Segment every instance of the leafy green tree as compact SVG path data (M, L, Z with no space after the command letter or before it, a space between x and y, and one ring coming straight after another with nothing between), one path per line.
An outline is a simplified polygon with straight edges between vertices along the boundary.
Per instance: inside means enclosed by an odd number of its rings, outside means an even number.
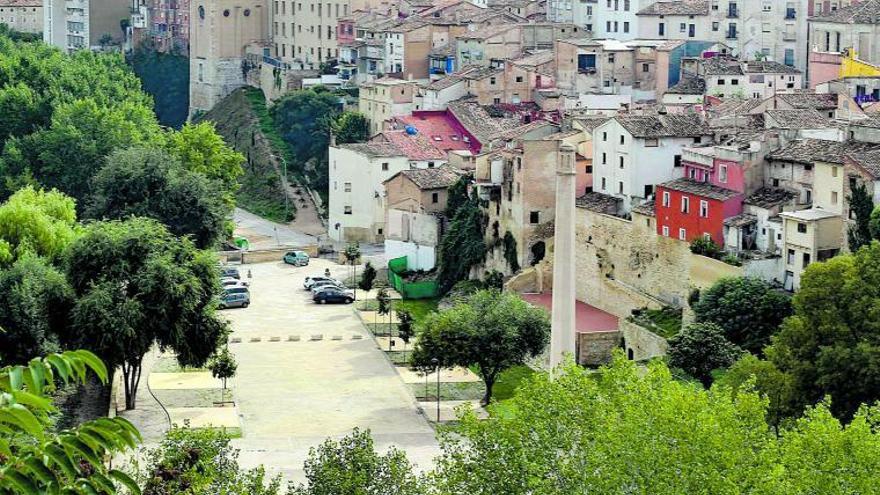
M442 367L462 366L469 367L474 366L486 385L486 391L482 403L487 404L491 401L493 387L499 374L503 371L543 352L549 340L550 325L546 311L528 304L517 295L490 290L480 290L451 308L441 312L430 313L418 326L419 339L415 346L412 358L412 365L417 368L428 369L433 367L432 359L437 359Z
M379 316L391 315L391 298L386 288L382 286L377 293L376 298L378 304L378 308L377 312ZM393 342L393 334L390 329L390 322L388 335L389 337L389 352L392 340Z
M795 417L798 412L792 408L794 390L791 376L782 372L770 361L761 359L749 353L747 353L738 360L718 379L717 383L731 389L736 393L742 390L754 391L758 393L768 401L767 416L767 422L778 431L780 426L786 419Z
M869 219L869 231L872 239L880 240L880 204L872 210Z
M728 277L720 280L707 289L702 290L698 301L693 306L697 322L714 323L722 328L727 339L744 349L755 354L760 355L772 336L777 332L783 320L792 313L790 296L770 286L766 282L754 277Z
M33 131L42 120L42 116L45 112L41 101L32 89L24 83L20 82L0 88L0 146L9 136L22 136Z
M370 432L355 428L351 434L338 441L328 439L316 448L312 448L304 466L307 483L292 487L287 495L368 495L372 494L395 495L423 495L426 491L403 452L392 446L384 455L377 454Z
M794 315L786 320L766 353L770 360L783 372L791 375L794 382L795 407L799 408L816 402L828 395L832 397L831 409L838 418L850 419L862 403L871 403L880 399L880 282L880 242L874 241L853 254L837 256L824 262L811 264L802 275L800 290L793 296Z
M66 340L64 333L73 301L72 291L63 274L44 259L27 253L15 262L9 269L0 272L0 294L5 295L0 310L0 363L13 363L24 362L34 355L45 355L59 350L61 341Z
M226 323L218 318L215 312L219 290L219 278L213 254L195 249L191 241L174 237L159 223L145 218L134 218L124 221L97 222L88 225L83 234L68 249L65 255L68 279L77 298L71 317L73 333L79 337L78 345L94 351L112 366L122 366L127 410L135 407L143 357L154 344L175 351L180 364L186 366L201 366L213 354L228 332Z
M230 205L234 205L234 194L239 188L239 179L244 173L242 166L245 161L245 157L226 144L223 138L217 133L213 123L209 122L203 122L198 124L186 124L178 131L169 133L167 137L167 149L187 170L199 173L211 180L221 184L227 201Z
M361 278L358 284L361 289L367 291L372 290L377 273L371 262L368 261L365 265Z
M332 131L335 135L337 144L365 142L370 138L369 130L369 124L367 119L363 114L353 111L346 111L339 115L333 122L332 126Z
M181 53L177 50L165 51L157 50L154 43L147 40L138 45L128 58L133 71L141 81L145 92L152 96L155 101L155 109L158 120L164 127L179 128L186 123L189 110L189 82L190 68L189 59L186 53Z
M179 236L191 236L197 247L204 248L215 246L226 233L226 218L231 215L230 207L222 201L222 192L216 182L210 181L201 174L184 169L178 160L161 149L153 148L132 148L113 152L108 158L108 163L94 178L94 193L86 215L98 219L122 219L131 216L139 216L153 218L165 224L172 233Z
M461 207L469 203L470 200L469 193L470 184L474 181L470 175L462 175L453 185L449 187L447 201L447 207L445 213L448 219L454 218L460 207Z
M871 216L874 209L873 201L864 184L860 182L851 189L851 193L848 199L851 213L854 218L854 222L848 227L848 242L850 251L856 251L862 246L869 243L873 238L870 226Z
M240 468L237 460L239 451L231 446L229 437L222 431L214 429L194 429L173 427L158 446L148 451L146 455L146 464L138 473L145 495L194 495L211 494L234 495L279 495L281 482L280 476L268 478L262 466L248 471Z
M410 312L406 310L397 310L398 324L398 335L404 343L404 359L406 356L406 346L410 344L412 338L415 334L413 326L414 320Z
M81 207L92 192L92 179L105 163L105 159L113 150L160 142L162 136L151 108L125 101L113 108L100 106L94 99L84 99L56 107L50 126L20 139L14 138L9 140L0 159L0 174L15 177L24 174L32 174L34 179L47 188L57 188L80 202Z
M57 384L86 383L92 373L106 385L108 376L106 367L96 356L80 349L33 359L26 365L8 366L0 369L0 466L0 492L5 494L70 493L112 494L118 493L116 484L122 485L132 494L140 494L139 487L129 476L119 470L107 468L106 458L134 447L141 440L140 433L124 418L102 418L81 424L74 428L57 431L51 418L58 411L52 404L51 395Z
M571 364L560 374L537 373L531 377L489 422L465 413L456 429L441 436L442 453L431 476L433 492L450 495L607 494L635 493L661 495L697 493L727 495L750 493L795 494L817 493L839 495L873 492L880 460L880 433L870 425L879 409L865 409L859 418L846 427L829 415L822 404L777 438L765 423L766 403L757 393L743 391L735 396L727 390L707 389L676 380L662 362L653 362L645 369L617 354L612 364L595 372Z
M224 346L223 350L213 356L209 362L208 365L213 377L222 380L222 389L224 393L227 386L227 379L234 377L236 373L238 365L233 356L229 351L228 346Z
M28 252L43 257L51 261L57 259L62 252L75 238L77 234L75 205L72 199L55 190L49 191L38 190L31 187L25 187L14 194L0 206L0 262L8 263Z
M449 229L442 239L438 251L438 270L437 279L440 291L446 293L458 282L468 279L471 268L483 262L487 251L484 236L488 220L485 214L481 209L476 199L471 199L458 207L449 225Z
M704 322L692 324L686 327L677 335L669 339L669 348L667 354L670 366L681 369L701 382L705 387L709 387L713 382L712 371L724 369L733 364L741 353L741 349L726 339L722 328L713 323Z

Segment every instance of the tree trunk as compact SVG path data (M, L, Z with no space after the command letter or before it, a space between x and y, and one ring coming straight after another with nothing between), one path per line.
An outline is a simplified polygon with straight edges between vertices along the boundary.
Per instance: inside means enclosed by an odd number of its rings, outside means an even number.
M134 363L126 362L122 365L124 377L125 401L125 406L126 410L131 410L135 409L136 403L137 387L138 389L142 371L142 356Z
M485 395L481 402L482 406L487 406L490 402L492 395L492 391L495 381L496 377L495 373L485 375L483 378L486 388Z

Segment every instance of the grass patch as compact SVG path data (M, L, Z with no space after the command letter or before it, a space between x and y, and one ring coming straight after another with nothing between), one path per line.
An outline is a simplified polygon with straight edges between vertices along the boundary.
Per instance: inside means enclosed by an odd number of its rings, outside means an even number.
M646 308L634 311L629 320L664 338L670 338L676 335L680 332L682 325L682 310L678 308L666 307L660 309L648 309Z
M221 389L171 389L153 390L153 393L160 402L167 408L208 407L213 407L215 402L234 400L234 393L229 387L221 397Z
M500 374L493 388L493 400L503 401L514 396L516 390L521 384L532 376L536 371L524 365L519 365L509 368Z
M181 367L175 357L167 356L161 356L153 366L151 372L160 373L173 373L196 372L201 372L208 371L207 368L189 367Z
M438 309L439 298L426 299L393 300L391 304L394 311L404 310L409 312L414 319L415 323L426 317L429 313ZM374 299L369 299L358 302L356 308L361 311L378 311L378 301Z
M409 359L412 354L412 350L402 351L390 351L385 350L385 353L395 366L409 366ZM421 393L424 394L424 388Z
M243 435L240 427L207 427L203 428L192 428L203 430L215 431L223 433L227 438L231 439L242 438Z
M482 399L485 393L485 385L481 382L449 383L440 383L440 400L477 400ZM423 401L437 401L436 396L437 386L436 382L429 382L426 395L426 388L424 383L414 384L410 384L411 390L418 400Z
M381 336L385 337L392 336L396 337L399 336L398 328L398 324L378 323L366 322L365 325L368 330L375 336Z
M288 174L294 173L290 169L290 165L296 163L295 158L284 140L277 129L270 113L262 90L255 88L248 87L245 91L245 95L249 102L254 113L258 118L260 129L264 136L268 139L275 151L280 153L288 163Z

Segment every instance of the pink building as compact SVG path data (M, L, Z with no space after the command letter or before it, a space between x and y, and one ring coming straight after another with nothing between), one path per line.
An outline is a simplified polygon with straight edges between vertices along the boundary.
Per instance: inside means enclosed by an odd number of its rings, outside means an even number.
M338 20L337 27L337 44L341 45L346 44L352 44L355 40L355 36L354 19L346 17Z

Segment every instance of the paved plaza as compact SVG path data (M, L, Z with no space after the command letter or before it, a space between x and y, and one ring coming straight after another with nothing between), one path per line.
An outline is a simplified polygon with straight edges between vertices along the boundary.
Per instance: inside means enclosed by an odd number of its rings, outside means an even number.
M309 449L329 436L342 437L356 427L371 430L378 449L383 450L392 445L402 448L420 469L431 468L431 461L439 451L433 430L419 411L418 405L404 381L363 328L351 305L315 305L302 285L305 276L322 273L329 267L334 276L343 277L348 269L325 260L313 259L308 267L292 267L279 262L242 266L242 275L252 272L250 308L225 310L222 314L230 320L233 330L230 348L239 364L237 376L229 382L234 392L243 436L233 442L241 450L240 463L245 467L264 465L270 473L281 473L286 479L303 480L302 466Z

